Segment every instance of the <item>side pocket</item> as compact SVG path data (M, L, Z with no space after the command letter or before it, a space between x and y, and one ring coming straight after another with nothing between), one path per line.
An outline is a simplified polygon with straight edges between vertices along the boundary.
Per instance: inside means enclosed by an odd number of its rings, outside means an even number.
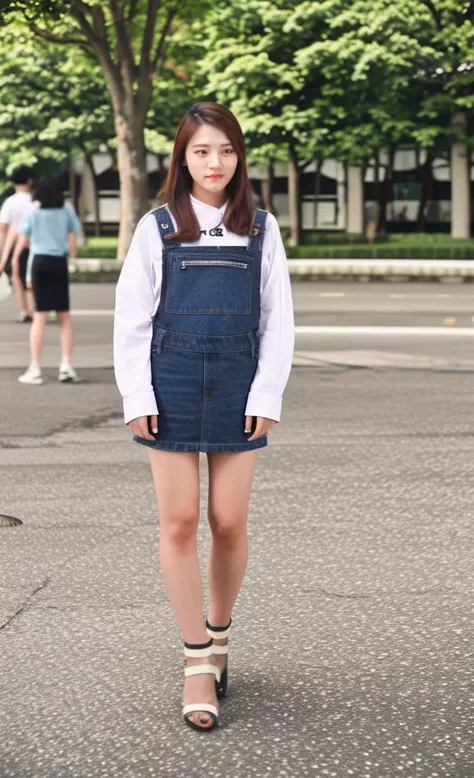
M248 337L250 342L252 354L252 358L254 361L258 361L259 355L259 339L256 333L252 331L248 333Z
M151 355L156 355L161 353L163 340L167 331L157 326L154 331L151 346Z

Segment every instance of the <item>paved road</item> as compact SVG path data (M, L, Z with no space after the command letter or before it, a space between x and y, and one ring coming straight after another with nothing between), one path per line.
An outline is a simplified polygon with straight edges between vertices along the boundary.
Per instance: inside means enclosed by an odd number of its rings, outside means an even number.
M251 551L247 581L234 613L229 698L222 707L222 728L205 738L180 724L181 642L160 579L157 562L156 507L145 452L130 441L107 360L110 316L77 316L90 360L81 385L63 386L52 380L41 388L18 386L14 365L0 368L0 512L21 518L21 528L0 528L0 778L228 778L305 778L471 778L474 773L473 642L472 600L474 559L472 542L473 374L427 370L357 369L326 364L294 368L287 392L284 417L260 458L250 516ZM96 308L110 290L74 289L77 302ZM203 566L209 537L205 520L206 468L202 457L203 514L199 540ZM15 354L5 349L4 334L25 330L2 319L2 361Z
M474 286L470 284L448 283L418 283L296 282L293 286L297 329L296 352L335 354L334 361L347 361L349 352L364 352L362 361L370 365L377 362L376 352L380 354L390 353L441 358L455 365L474 365ZM113 284L73 284L72 289L72 305L74 310L77 339L75 362L81 368L111 367L112 363L111 335L114 289ZM14 322L16 312L12 300L0 305L0 366L22 368L28 361L26 328ZM57 326L52 322L48 329L44 364L49 367L57 367ZM387 327L396 329L387 333Z

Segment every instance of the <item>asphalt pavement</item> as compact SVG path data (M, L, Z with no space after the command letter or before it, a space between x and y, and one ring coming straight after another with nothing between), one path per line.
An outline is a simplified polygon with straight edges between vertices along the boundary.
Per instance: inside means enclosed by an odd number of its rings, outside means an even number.
M247 579L235 609L230 654L230 687L218 731L203 737L185 727L180 718L183 662L181 640L160 579L157 551L157 510L145 451L130 440L110 366L111 287L73 287L80 364L83 384L62 386L55 380L57 324L48 325L47 382L43 387L20 386L15 379L26 358L26 328L13 322L12 303L0 304L0 513L21 519L21 527L0 527L0 778L193 778L208 777L343 778L470 778L474 775L472 469L474 446L472 401L474 377L469 366L473 341L469 335L358 335L349 331L336 336L316 331L297 335L298 354L346 352L346 362L303 355L293 369L285 399L283 419L271 435L270 445L261 451L250 513L250 557ZM343 285L335 291L368 295L363 299L332 297L332 311L365 306L364 327L383 328L384 309L371 284L362 290ZM295 286L298 327L325 327L325 319L305 318L309 306L328 305L329 285ZM454 297L423 302L441 320L432 326L454 330L458 323L442 324L442 318L468 316L470 303L457 288ZM206 457L201 455L202 517L198 544L204 568L209 534L206 521ZM391 366L380 355L399 352L413 356L410 369ZM415 346L424 345L433 361L417 367ZM396 298L391 304L403 315L403 302ZM356 365L354 352L367 353ZM421 284L417 293L433 294ZM431 327L420 316L417 325Z

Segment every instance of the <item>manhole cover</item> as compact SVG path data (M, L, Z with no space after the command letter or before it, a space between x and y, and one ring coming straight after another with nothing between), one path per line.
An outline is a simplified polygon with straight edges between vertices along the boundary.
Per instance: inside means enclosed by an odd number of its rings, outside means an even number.
M6 527L17 526L22 525L22 521L19 519L14 517L1 514L0 515L0 527Z

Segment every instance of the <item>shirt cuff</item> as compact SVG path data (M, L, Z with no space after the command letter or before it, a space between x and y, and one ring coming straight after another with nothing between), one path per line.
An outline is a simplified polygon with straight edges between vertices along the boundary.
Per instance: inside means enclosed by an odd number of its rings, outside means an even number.
M258 392L251 391L248 396L245 414L247 416L258 416L271 419L279 422L280 420L282 404L282 397Z
M142 416L154 415L158 415L158 412L156 400L153 390L145 392L141 392L126 396L123 399L124 417L126 424L135 419Z

